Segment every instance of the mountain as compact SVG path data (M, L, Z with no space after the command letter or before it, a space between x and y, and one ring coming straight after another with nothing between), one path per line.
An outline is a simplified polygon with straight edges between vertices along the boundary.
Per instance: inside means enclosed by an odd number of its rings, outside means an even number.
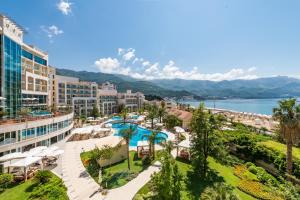
M300 80L284 76L276 76L278 77L258 78L259 79L245 80L219 81L220 82L201 80L190 80L176 79L168 80L164 79L158 80L154 80L151 82L158 84L162 87L167 89L176 90L181 90L183 89L195 94L204 98L278 98L287 97L300 96Z
M199 80L168 79L158 79L150 81L139 80L128 76L111 74L107 74L99 72L76 71L64 69L57 69L57 74L68 76L78 77L80 80L101 83L108 81L116 85L119 91L123 92L130 88L134 92L138 91L142 92L146 95L156 95L162 97L171 97L180 98L184 96L193 96L198 99L225 98L272 98L295 97L300 97L300 80L298 79L282 76L263 78L248 80L215 81Z
M151 82L134 79L128 76L109 74L98 72L76 71L65 69L56 69L56 73L59 75L67 76L76 77L83 81L88 81L95 82L100 84L104 82L108 81L116 85L118 89L118 91L123 92L124 92L129 89L133 91L133 92L137 92L138 91L143 93L147 96L148 95L156 95L162 97L172 97L179 98L183 96L187 96L194 95L193 93L185 91L186 90L172 90L160 87L156 84Z

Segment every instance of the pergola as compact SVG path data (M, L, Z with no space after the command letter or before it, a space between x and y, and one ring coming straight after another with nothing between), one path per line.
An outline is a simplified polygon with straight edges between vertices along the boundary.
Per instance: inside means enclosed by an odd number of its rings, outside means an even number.
M186 158L189 160L190 160L190 140L186 139L188 140L185 140L179 143L177 146L177 156ZM179 154L180 152L180 155L178 155Z
M149 150L149 141L145 140L141 141L138 141L137 146L137 153L139 158L145 156L143 155L148 155L150 153Z

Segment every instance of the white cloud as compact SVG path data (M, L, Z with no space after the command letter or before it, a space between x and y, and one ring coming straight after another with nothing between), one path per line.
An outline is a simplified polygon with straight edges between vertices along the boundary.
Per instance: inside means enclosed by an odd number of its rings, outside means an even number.
M145 66L149 66L150 64L150 62L149 61L145 61L141 64L145 67Z
M131 49L125 50L122 51L123 55L123 59L126 61L128 61L134 58L135 56L135 49L129 48Z
M72 11L71 7L72 3L67 0L59 0L61 1L57 4L57 8L65 15L69 15Z
M227 72L221 73L201 73L198 67L193 67L191 70L185 71L179 68L173 60L171 60L166 64L162 66L157 62L153 64L149 61L135 56L135 49L125 49L119 48L118 51L119 60L116 58L102 58L96 61L95 64L101 72L128 75L134 78L141 79L149 80L156 79L172 79L179 78L177 79L195 80L203 80L220 81L224 80L245 79L252 79L259 78L255 75L256 67L251 67L246 69L238 68L233 68ZM132 62L128 63L129 60L133 60Z
M42 31L46 33L48 38L50 39L50 42L54 42L53 41L52 39L56 36L60 35L64 33L63 30L59 29L57 26L53 25L47 27L46 26L42 26L40 27Z
M95 61L95 64L101 72L105 73L118 74L129 75L130 69L129 67L121 67L121 65L118 59L109 57L107 58L102 58L98 60Z

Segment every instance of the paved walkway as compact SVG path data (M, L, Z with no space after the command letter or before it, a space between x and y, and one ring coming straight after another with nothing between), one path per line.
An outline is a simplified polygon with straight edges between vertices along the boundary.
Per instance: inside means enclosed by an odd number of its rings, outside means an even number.
M71 200L100 200L104 199L111 200L131 200L141 187L143 187L150 179L152 173L159 171L160 162L156 163L145 170L141 173L134 179L125 185L119 188L113 189L108 192L107 196L103 196L98 192L99 186L94 180L88 173L82 163L80 158L80 154L83 150L88 151L94 149L95 145L100 146L111 143L111 141L117 138L113 136L108 136L108 137L97 139L91 139L82 141L72 142L67 142L64 146L65 151L62 157L61 163L62 165L62 178L65 184L68 189L68 195Z
M149 167L138 175L136 178L129 182L125 185L121 187L115 189L109 190L109 192L105 199L108 200L131 200L134 196L139 190L141 188L151 179L151 175L155 172L158 172L160 169L161 164L157 161L155 164Z

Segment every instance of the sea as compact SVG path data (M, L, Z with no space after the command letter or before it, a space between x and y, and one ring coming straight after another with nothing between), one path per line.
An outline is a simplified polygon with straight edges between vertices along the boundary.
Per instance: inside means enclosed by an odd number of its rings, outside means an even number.
M272 115L273 107L277 107L279 99L228 99L224 100L208 100L200 101L186 100L179 103L181 103L190 104L191 106L198 107L200 103L200 102L204 102L206 108L207 107L212 108L216 108L230 110L241 112L255 113L258 114ZM298 102L299 104L299 100L298 98Z

